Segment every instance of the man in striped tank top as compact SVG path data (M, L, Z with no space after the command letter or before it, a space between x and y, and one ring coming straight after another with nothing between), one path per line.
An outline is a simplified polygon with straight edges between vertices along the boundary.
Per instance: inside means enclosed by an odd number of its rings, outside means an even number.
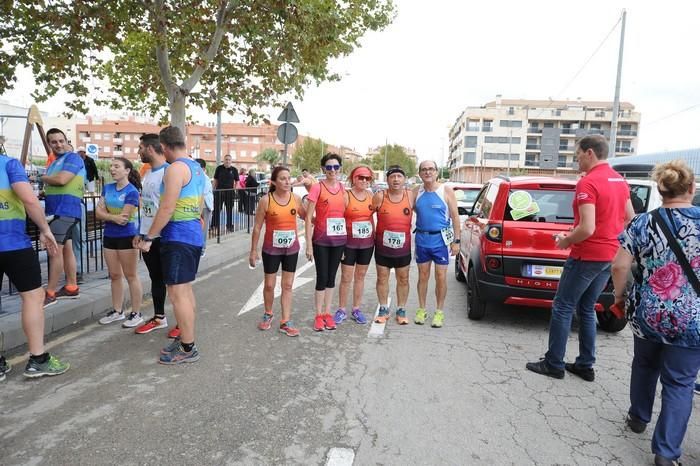
M163 364L177 364L197 361L200 357L194 341L195 329L195 299L192 286L198 268L203 242L203 236L200 221L205 181L200 165L187 157L184 133L179 128L170 126L161 130L159 137L166 159L170 164L163 177L160 204L147 235L142 237L139 247L145 252L149 251L154 238L160 235L162 272L181 335L161 351L159 362Z
M388 190L378 192L373 196L372 209L377 213L377 220L375 240L375 258L377 273L377 282L376 287L380 307L375 322L380 323L386 323L390 316L390 311L388 306L389 290L389 278L390 270L394 267L397 281L396 288L396 319L399 326L408 324L405 308L409 292L409 274L411 258L411 228L414 200L413 193L405 188L406 175L403 169L397 165L389 167L386 173Z

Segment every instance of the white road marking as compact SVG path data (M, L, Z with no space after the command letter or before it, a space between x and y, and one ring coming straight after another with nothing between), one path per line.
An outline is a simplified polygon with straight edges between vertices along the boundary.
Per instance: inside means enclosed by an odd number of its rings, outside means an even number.
M327 457L326 466L349 466L353 464L354 460L354 450L347 448L336 448L334 447L329 450Z
M254 309L263 304L263 300L264 280L254 292L238 314L240 316ZM303 278L299 276L312 266L313 266L313 262L308 262L296 270L293 288L295 289L308 283L314 280L311 278ZM275 299L281 295L281 284L278 278L276 285L274 295Z
M368 333L368 337L378 338L383 336L384 331L387 323L378 323L374 321L378 314L380 305L378 304L373 318L372 319L370 328ZM389 297L387 306L390 310L391 303L391 299Z

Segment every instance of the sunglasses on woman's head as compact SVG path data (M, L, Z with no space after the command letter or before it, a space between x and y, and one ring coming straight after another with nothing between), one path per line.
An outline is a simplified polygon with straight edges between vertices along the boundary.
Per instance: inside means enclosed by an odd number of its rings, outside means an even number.
M342 165L325 165L325 170L328 171L336 171L340 170L341 166Z
M357 179L360 181L371 181L372 178L367 176L356 176L356 180Z

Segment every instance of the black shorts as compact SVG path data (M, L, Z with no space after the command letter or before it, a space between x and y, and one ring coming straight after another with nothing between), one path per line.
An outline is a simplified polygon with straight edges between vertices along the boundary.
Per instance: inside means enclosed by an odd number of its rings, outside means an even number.
M188 244L179 242L162 242L161 238L160 250L163 278L166 285L172 285L189 283L195 280L201 256L202 248Z
M266 274L276 274L281 264L282 272L295 272L298 259L298 253L287 255L273 255L262 252L262 260L264 272Z
M103 245L105 249L116 250L122 250L133 249L132 242L133 237L109 237L105 236L103 241Z
M38 258L36 252L31 248L27 248L12 251L0 252L0 276L5 274L19 292L25 292L34 290L41 287L41 271Z
M58 244L64 245L67 241L72 239L74 229L79 222L79 219L68 217L55 216L49 223L50 229Z
M410 265L412 257L410 253L407 256L393 257L384 256L379 254L375 254L375 261L377 265L389 268L402 268Z
M371 261L374 249L374 246L370 246L372 247L361 249L356 249L345 247L344 254L341 263L348 266L361 265L368 265Z

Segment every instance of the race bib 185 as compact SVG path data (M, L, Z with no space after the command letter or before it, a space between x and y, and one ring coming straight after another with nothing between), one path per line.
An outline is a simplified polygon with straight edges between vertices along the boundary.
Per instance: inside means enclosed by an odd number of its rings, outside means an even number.
M372 223L369 221L359 221L355 222L352 222L352 238L363 239L370 238L372 235Z

